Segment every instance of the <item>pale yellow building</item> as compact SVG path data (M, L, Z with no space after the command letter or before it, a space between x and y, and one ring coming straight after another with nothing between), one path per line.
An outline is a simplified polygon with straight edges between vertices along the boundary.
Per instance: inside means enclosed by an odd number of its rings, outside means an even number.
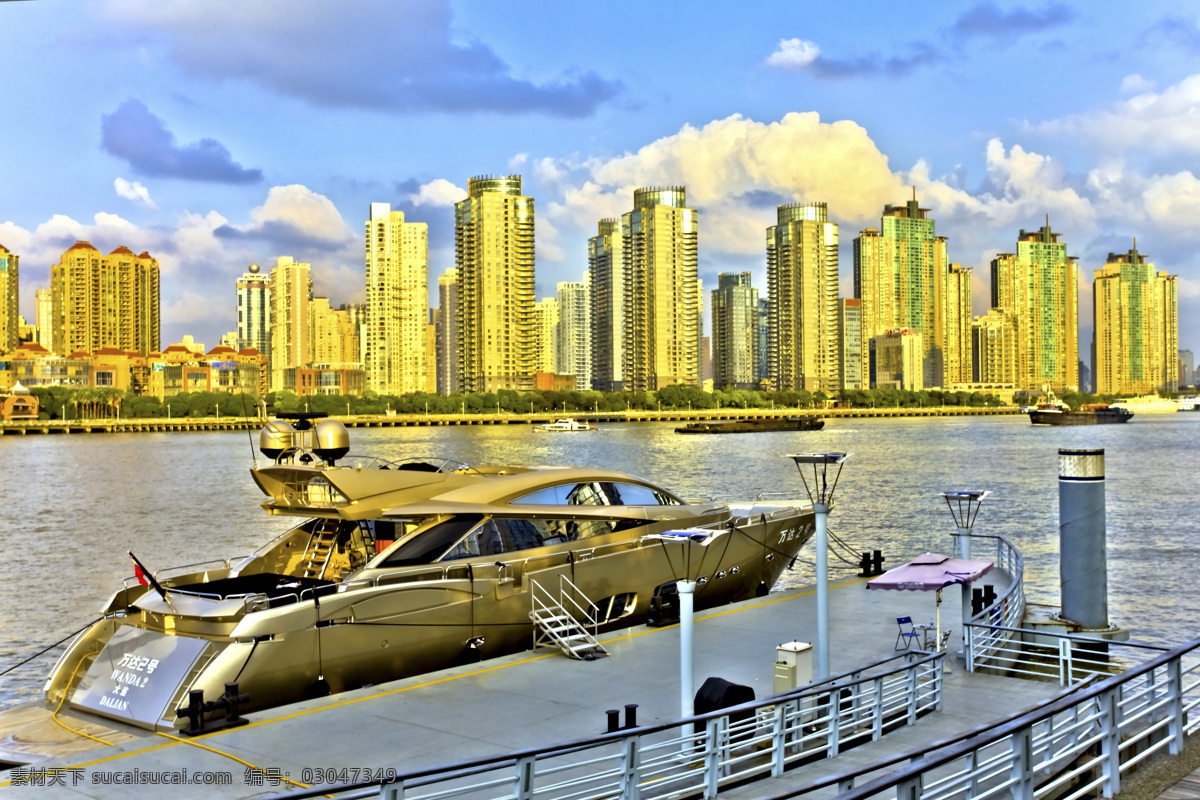
M1075 257L1067 256L1067 246L1047 225L1032 233L1021 229L1015 253L1001 253L991 262L992 282L992 306L1012 315L1015 324L1016 342L1014 384L1018 390L1039 391L1046 385L1059 394L1078 390L1078 270Z
M1104 267L1095 271L1093 290L1095 353L1094 374L1097 394L1145 394L1176 391L1179 385L1178 362L1178 318L1177 277L1157 269L1138 252L1135 245L1127 254L1110 254Z
M972 270L952 262L947 270L945 288L945 304L943 316L943 374L939 385L946 387L957 384L973 382L972 326Z
M19 257L0 244L0 354L13 350L18 346L20 338L19 333Z
M122 245L105 257L88 242L80 241L64 252L58 264L51 266L51 335L56 351L65 354L77 351L94 352L106 347L115 347L124 351L135 351L145 355L158 350L160 345L160 294L158 262L146 252L137 255Z
M634 191L634 210L622 216L621 226L624 232L623 253L628 265L625 292L626 308L623 346L628 362L624 389L635 391L653 391L672 384L700 384L701 299L698 275L698 220L696 210L687 207L685 187L643 187Z
M523 196L519 174L499 177L485 176L470 178L467 198L455 205L455 237L457 282L457 338L459 391L471 392L496 391L500 389L532 390L536 353L534 220L534 198Z
M53 337L53 295L50 288L40 288L35 291L35 318L37 330L37 336L36 341L50 352L55 352Z
M313 350L311 361L315 363L330 364L357 364L359 349L358 336L348 308L332 309L327 298L316 297L311 304Z
M426 223L406 223L403 212L391 210L388 203L371 203L369 220L365 224L365 265L367 306L366 365L367 387L383 394L397 395L415 392L434 392L437 388L427 378L431 370L426 344L428 320L428 229Z
M919 392L926 388L923 384L925 349L920 332L906 328L884 332L871 339L871 360L874 377L872 383L874 388L890 388Z
M988 313L975 318L972 325L973 382L1015 386L1017 342L1015 320L1012 314L993 307Z
M277 265L271 270L270 291L271 313L271 352L269 361L271 372L270 391L277 392L286 388L285 374L287 370L306 366L313 361L312 312L313 286L309 264L294 261L293 257L283 256L277 258Z
M534 373L557 373L560 329L560 306L556 297L546 297L536 303L535 316L536 320L534 350L536 354L534 365Z
M791 203L777 208L777 224L767 228L767 265L769 308L768 336L769 374L775 388L781 391L794 390L821 391L831 396L840 389L840 360L838 334L838 225L828 220L827 203Z

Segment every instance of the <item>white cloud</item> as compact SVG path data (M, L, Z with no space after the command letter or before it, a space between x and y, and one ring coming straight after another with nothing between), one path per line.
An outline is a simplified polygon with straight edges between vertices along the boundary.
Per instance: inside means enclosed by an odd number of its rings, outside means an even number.
M271 187L263 205L253 208L250 213L252 224L238 229L247 234L255 234L274 224L289 226L309 238L330 243L343 243L356 238L356 234L343 219L334 204L326 197L302 185L296 185Z
M420 186L418 192L409 195L409 200L416 206L428 205L435 207L449 207L464 199L467 194L466 190L459 187L447 180L440 178Z
M1139 74L1132 74L1125 77L1122 81L1120 89L1123 94L1131 94L1147 92L1153 90L1155 85L1153 81L1148 80Z
M802 69L812 64L820 55L820 47L813 42L796 38L780 40L778 49L766 59L766 65L788 69Z
M1026 126L1026 130L1064 141L1078 141L1088 143L1108 153L1145 153L1149 154L1178 153L1193 155L1200 152L1200 74L1190 76L1160 92L1144 91L1107 109L1081 113Z
M519 153L510 158L508 162L507 167L510 173L514 173L519 172L528 161L530 156L526 153Z
M131 182L119 177L114 180L114 187L118 196L140 203L150 208L157 208L154 202L151 198L148 189L139 182Z

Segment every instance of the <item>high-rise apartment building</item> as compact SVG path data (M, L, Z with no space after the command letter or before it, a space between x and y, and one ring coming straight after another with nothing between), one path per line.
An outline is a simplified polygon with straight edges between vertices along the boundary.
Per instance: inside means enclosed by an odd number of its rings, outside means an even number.
M533 368L535 373L554 373L558 370L559 331L560 309L557 297L546 297L535 304L535 319L533 349L535 353Z
M271 391L280 391L287 387L286 371L308 366L313 361L312 316L313 286L309 264L297 262L290 256L277 257L277 265L271 271L270 282L271 316L271 351L270 355Z
M358 354L354 360L361 365L366 365L366 343L368 312L365 302L358 304L348 304L343 307L346 312L350 326L354 332L358 343Z
M262 273L258 264L251 264L246 272L237 281L236 285L238 320L237 331L237 350L253 348L265 356L270 353L270 296L268 275Z
M770 361L769 357L770 349L770 312L771 304L769 298L759 297L757 310L758 318L757 371L757 388L761 388L764 381L769 381L770 375Z
M837 336L839 347L839 389L844 390L861 390L867 388L865 377L861 330L861 304L859 300L851 298L838 299Z
M448 395L458 390L458 369L457 348L458 334L456 310L457 306L457 290L456 269L452 267L439 276L438 284L439 298L437 313L435 338L437 379L436 386L438 394Z
M0 354L16 349L19 342L19 257L0 244Z
M535 319L535 267L534 244L535 214L534 199L523 195L520 175L472 177L468 183L468 197L455 205L455 239L458 294L458 361L460 390L471 392L495 391L501 389L528 390L533 388Z
M771 303L770 346L771 377L777 390L804 390L832 395L839 389L838 307L838 225L828 221L827 203L791 203L777 207L777 224L767 229L767 267L769 298Z
M122 245L105 257L88 242L78 241L63 254L58 263L51 267L52 337L60 353L64 355L79 351L94 353L103 347L114 347L126 352L135 351L144 355L158 351L160 344L159 268L157 261L146 252L137 255Z
M50 288L40 288L35 291L35 319L37 330L37 343L52 353L56 353L53 337L53 295Z
M583 282L561 282L557 284L557 298L559 310L557 358L556 373L575 375L577 389L583 390L592 387L591 312L591 294L590 275L585 274Z
M972 324L972 382L992 384L1011 384L1015 386L1017 345L1015 316L997 308L991 308L987 314L975 318Z
M713 387L718 390L730 386L742 389L758 389L759 302L758 290L751 285L751 273L738 273L721 273L718 278L718 288L711 293Z
M901 206L885 205L880 229L867 228L854 241L854 296L861 301L863 352L868 353L867 341L891 330L904 329L921 332L922 356L922 384L927 388L942 386L945 376L944 356L945 342L945 287L948 265L946 238L936 235L935 221L928 216L928 209L921 208L915 198Z
M634 209L622 216L621 225L624 231L623 251L627 266L625 331L623 347L628 363L625 375L625 389L636 391L654 391L670 384L698 384L700 363L701 305L698 277L698 221L696 211L687 207L685 187L643 187L634 191Z
M365 227L365 267L368 319L364 366L367 387L383 394L396 395L417 392L432 392L436 388L427 381L429 369L426 345L428 318L428 232L426 223L406 223L402 211L392 211L388 203L371 203Z
M1000 253L991 263L991 305L1013 316L1016 338L1014 385L1017 390L1040 391L1044 385L1059 393L1078 390L1078 270L1075 258L1067 255L1067 245L1051 230L1048 224L1034 233L1021 230L1015 253Z
M621 391L624 387L624 379L627 367L624 345L624 330L626 305L625 292L629 279L624 249L625 233L620 219L610 218L599 221L597 236L589 239L589 270L591 290L591 318L592 388L601 391Z
M1178 351L1179 355L1179 388L1190 387L1194 385L1194 359L1193 352L1188 349L1182 349Z
M939 385L947 389L956 384L973 382L972 329L973 320L972 307L972 270L953 262L948 268L945 282L943 324L943 352L942 361L943 373Z
M1098 394L1144 394L1157 391L1176 392L1179 386L1178 354L1177 277L1158 271L1135 246L1127 254L1110 254L1104 267L1095 271L1093 287L1094 299L1095 373L1096 389Z

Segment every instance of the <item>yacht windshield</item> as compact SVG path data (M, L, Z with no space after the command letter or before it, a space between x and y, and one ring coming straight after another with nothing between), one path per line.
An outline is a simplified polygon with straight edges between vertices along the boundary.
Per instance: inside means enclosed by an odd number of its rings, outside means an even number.
M455 543L464 533L477 525L482 520L482 515L459 515L435 525L424 531L417 534L402 544L381 563L380 567L396 567L431 563Z
M634 506L679 505L680 501L664 492L647 486L625 482L594 481L590 482L564 484L541 489L513 500L509 504L528 505L611 505Z

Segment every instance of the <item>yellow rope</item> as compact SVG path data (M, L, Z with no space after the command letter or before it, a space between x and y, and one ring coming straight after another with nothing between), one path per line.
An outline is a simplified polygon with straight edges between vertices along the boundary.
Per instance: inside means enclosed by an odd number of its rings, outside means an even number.
M79 669L88 658L93 658L101 652L99 650L80 659L76 666L68 683L63 689L61 694L59 703L52 716L52 720L59 725L69 731L85 738L98 742L107 746L114 746L114 744L76 729L68 725L64 722L58 719L58 715L69 691L74 684L75 677Z
M201 744L193 739L187 739L171 735L161 731L156 731L156 735L162 736L173 741L193 746L233 760L249 768L257 770L266 776L268 771L238 757L232 754ZM312 788L310 786L283 776L271 774L270 777L275 777L301 788Z

